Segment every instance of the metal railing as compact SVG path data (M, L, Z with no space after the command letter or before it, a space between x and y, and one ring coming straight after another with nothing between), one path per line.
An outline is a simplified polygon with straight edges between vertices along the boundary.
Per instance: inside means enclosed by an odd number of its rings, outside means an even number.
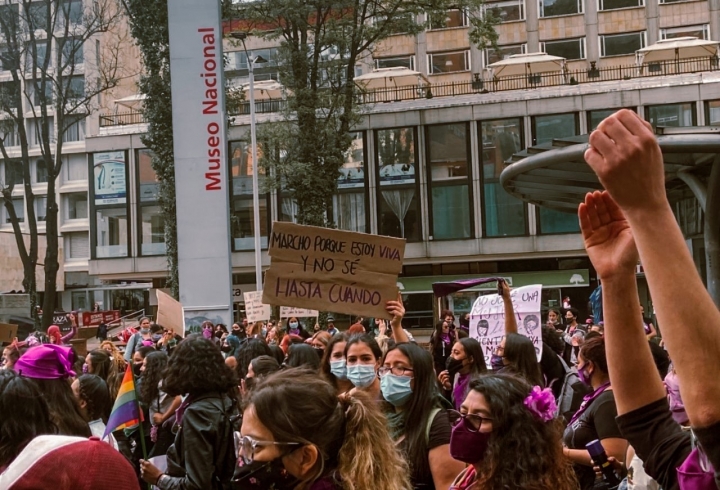
M681 74L687 74L720 70L717 56L702 57L647 63L640 65L632 64L597 68L593 61L588 69L581 69L498 77L482 77L478 74L468 81L437 83L420 86L404 86L362 91L358 89L355 100L359 104L386 103L440 97L490 93L592 83ZM100 126L105 127L144 122L141 112L128 112L100 116ZM273 113L283 111L287 106L287 100L277 100L255 101L256 113ZM231 112L230 116L250 115L249 102L244 102Z

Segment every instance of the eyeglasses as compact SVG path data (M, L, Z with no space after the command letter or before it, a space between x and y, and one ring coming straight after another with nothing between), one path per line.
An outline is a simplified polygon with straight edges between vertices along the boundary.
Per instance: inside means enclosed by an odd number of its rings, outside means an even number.
M454 426L460 419L464 423L466 428L472 432L478 432L483 422L487 421L491 423L493 419L476 414L462 413L455 410L448 410L451 422Z
M403 376L412 377L413 369L409 368L400 367L394 366L396 367L383 367L379 368L378 372L381 378L390 373L397 376Z
M256 440L248 436L243 436L238 432L234 432L235 447L238 458L242 457L245 464L249 464L253 462L256 448L276 445L274 446L298 446L302 443L294 442L285 442L263 441Z

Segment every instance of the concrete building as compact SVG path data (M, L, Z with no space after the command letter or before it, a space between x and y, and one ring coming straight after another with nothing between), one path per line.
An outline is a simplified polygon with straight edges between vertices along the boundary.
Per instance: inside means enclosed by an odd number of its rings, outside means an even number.
M431 294L431 282L484 275L506 277L513 286L543 283L543 307L560 306L564 296L583 311L596 279L584 251L576 217L523 203L503 192L498 179L507 159L521 150L559 138L588 133L607 115L620 108L631 108L658 126L720 125L720 75L716 56L635 66L635 52L660 40L690 35L703 39L717 39L720 32L720 4L716 1L600 0L596 2L512 0L486 3L505 20L498 28L501 49L480 51L468 44L466 15L459 10L449 11L444 25L435 26L416 36L395 36L379 45L355 70L359 74L378 68L402 66L422 72L429 80L432 97L414 87L366 105L334 199L332 220L342 229L407 238L401 286L408 312L408 325L432 326L437 306ZM140 139L144 127L133 111L105 119L97 134L85 139L86 152L124 151L127 158L127 202L122 205L95 207L90 197L90 275L108 283L138 282L131 293L151 307L145 288L164 287L165 268L163 226L156 200L156 181ZM253 290L254 276L251 179L254 166L249 156L249 115L241 109L229 131L232 264L238 315L242 312L242 291ZM566 71L493 80L486 66L507 56L541 51L567 59ZM264 247L273 220L293 221L295 204L279 190L261 196L261 234ZM247 48L270 62L255 71L257 80L278 79L274 45L252 38ZM228 77L240 84L248 77L247 53L228 43ZM453 294L448 305L457 313L468 312L478 291ZM259 123L277 120L280 101L258 102ZM647 289L640 288L647 302ZM109 236L106 221L112 223ZM690 200L688 208L698 209Z

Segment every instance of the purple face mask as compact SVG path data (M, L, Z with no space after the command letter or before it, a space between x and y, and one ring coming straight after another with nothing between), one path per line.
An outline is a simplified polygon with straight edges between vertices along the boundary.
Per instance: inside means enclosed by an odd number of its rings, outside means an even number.
M503 357L496 354L492 354L490 362L491 362L491 369L496 371L501 369L504 367L503 358Z
M590 378L585 371L585 366L581 367L583 368L578 367L577 372L578 370L578 376L581 382L587 385L587 386L591 386L591 382Z
M82 368L82 372L83 374L87 374L89 373L89 369L87 364L83 364Z
M467 426L464 420L459 419L452 429L450 443L450 453L453 459L469 464L476 464L484 459L492 432L472 432Z

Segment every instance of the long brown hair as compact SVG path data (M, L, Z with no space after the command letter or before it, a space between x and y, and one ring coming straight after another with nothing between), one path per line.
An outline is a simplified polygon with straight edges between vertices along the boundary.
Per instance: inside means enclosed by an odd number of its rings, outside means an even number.
M408 466L393 443L388 433L385 418L373 400L366 393L359 392L351 396L338 397L333 386L318 376L317 372L303 368L294 368L270 375L256 386L245 401L246 409L252 407L259 420L273 435L276 441L295 442L316 447L320 455L314 471L297 488L307 488L318 479L335 471L344 490L410 490Z

